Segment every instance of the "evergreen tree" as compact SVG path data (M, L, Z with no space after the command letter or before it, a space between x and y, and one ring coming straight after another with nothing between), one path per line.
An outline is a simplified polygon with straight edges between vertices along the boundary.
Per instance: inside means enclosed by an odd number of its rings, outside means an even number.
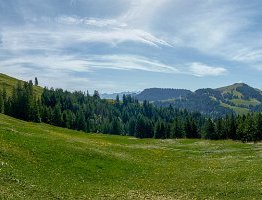
M249 113L247 116L244 124L243 135L241 139L244 142L253 141L254 137L255 129L253 118Z
M95 90L93 95L94 99L100 99L100 96L98 91L96 90Z
M117 95L116 98L115 103L115 105L118 109L120 106L120 102L119 95Z
M218 119L215 126L215 133L217 137L217 139L221 139L223 134L222 131L223 131L222 120L223 119Z
M109 131L113 134L120 135L123 133L123 126L119 118L114 118L111 124L111 131Z
M218 139L218 135L217 135L215 130L215 126L212 120L210 119L208 119L206 123L204 133L205 131L205 138L208 139Z
M255 132L253 140L254 138L254 141L261 141L262 139L262 114L260 113L259 112L256 116L255 123Z
M137 121L135 129L135 136L138 138L145 138L146 133L145 132L145 117L141 115L139 115Z
M35 79L35 86L38 86L38 80L36 76Z
M162 121L158 121L155 126L155 129L154 138L159 139L164 139L169 138L170 131L170 127Z
M172 128L171 138L183 138L184 136L184 132L183 127L181 121L177 118L175 118L175 120L172 125L172 126L171 130Z
M62 118L61 105L59 104L57 104L54 108L52 120L52 122L51 122L53 125L60 126L62 125Z
M82 109L81 109L77 112L76 117L76 126L77 130L87 131L86 130L87 126L85 116Z
M135 135L136 127L136 121L134 117L130 119L128 123L128 135L130 136L134 136Z
M237 135L236 133L237 129L235 116L232 114L230 118L229 127L229 138L235 140L237 139Z
M2 91L0 91L0 113L4 113L4 102L3 95Z

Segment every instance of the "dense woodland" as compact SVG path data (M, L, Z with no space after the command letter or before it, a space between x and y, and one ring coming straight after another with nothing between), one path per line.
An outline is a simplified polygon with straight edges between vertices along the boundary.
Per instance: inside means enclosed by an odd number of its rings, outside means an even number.
M158 139L177 138L194 138L217 139L229 139L247 141L257 141L262 140L262 113L251 113L247 115L237 116L233 114L227 115L222 118L209 118L196 112L189 112L186 110L180 110L171 106L165 107L157 107L147 101L140 102L129 95L123 95L122 100L118 96L114 101L104 100L100 99L98 91L95 91L93 95L79 91L71 92L65 91L61 89L52 89L44 88L41 98L37 98L33 91L34 83L31 81L27 82L19 82L13 90L12 95L8 96L4 87L0 94L0 112L13 117L28 121L42 122L58 126L87 132L111 134L134 136L138 138L154 138ZM38 85L37 78L34 85Z
M189 90L181 89L162 88L151 88L143 90L141 93L139 93L134 97L140 101L146 100L149 101L156 101L167 100L171 99L184 97L193 93Z

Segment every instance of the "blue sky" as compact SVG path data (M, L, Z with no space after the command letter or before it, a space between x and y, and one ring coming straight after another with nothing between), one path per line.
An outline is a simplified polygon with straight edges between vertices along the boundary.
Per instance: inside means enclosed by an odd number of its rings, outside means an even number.
M32 79L37 76L41 85L59 87L71 90L97 90L103 92L138 91L145 88L154 87L183 88L194 90L199 88L208 87L214 88L238 82L244 82L258 88L262 89L261 77L262 73L262 1L258 0L247 1L241 0L101 0L0 0L0 72L5 73L26 80Z

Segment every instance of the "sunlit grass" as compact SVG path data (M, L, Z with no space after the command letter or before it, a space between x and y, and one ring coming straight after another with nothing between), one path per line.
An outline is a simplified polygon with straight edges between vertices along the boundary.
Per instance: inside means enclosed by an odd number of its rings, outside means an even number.
M95 134L87 134L70 130L59 128L44 124L37 124L20 121L0 114L0 199L262 199L262 144L244 144L239 142L225 141L187 140L161 140L147 139L141 140L130 137Z

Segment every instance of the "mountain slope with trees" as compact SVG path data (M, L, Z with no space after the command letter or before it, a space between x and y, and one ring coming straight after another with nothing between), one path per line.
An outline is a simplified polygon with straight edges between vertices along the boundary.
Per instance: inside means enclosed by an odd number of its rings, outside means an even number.
M154 102L155 105L167 107L170 105L181 108L186 109L190 111L198 111L203 114L213 117L219 117L224 116L231 113L240 114L246 114L251 111L262 111L262 92L259 90L251 87L246 84L242 83L237 83L232 85L225 87L214 89L209 88L196 90L196 91L181 97L172 99L167 101L163 101L159 100Z
M118 96L114 101L102 100L99 95L98 91L95 91L93 95L79 91L71 92L60 89L52 89L44 88L40 99L35 92L33 82L28 82L18 82L14 88L11 96L7 96L5 89L0 90L0 112L10 116L28 121L43 122L57 126L88 132L134 136L138 138L154 138L158 139L177 138L195 138L218 139L230 139L246 141L257 141L262 140L262 115L259 113L249 114L241 116L237 116L232 113L222 118L209 118L198 112L191 112L181 109L175 109L171 104L167 107L159 107L155 106L148 101L140 102L130 95L123 95L122 100ZM218 100L221 96L218 90L206 89L195 91L195 95L211 95Z
M159 88L158 88L149 88L151 89L146 89L144 90L140 93L134 97L140 101L145 101L143 100L150 101L166 100L183 97L189 95L193 93L190 90L180 89Z

